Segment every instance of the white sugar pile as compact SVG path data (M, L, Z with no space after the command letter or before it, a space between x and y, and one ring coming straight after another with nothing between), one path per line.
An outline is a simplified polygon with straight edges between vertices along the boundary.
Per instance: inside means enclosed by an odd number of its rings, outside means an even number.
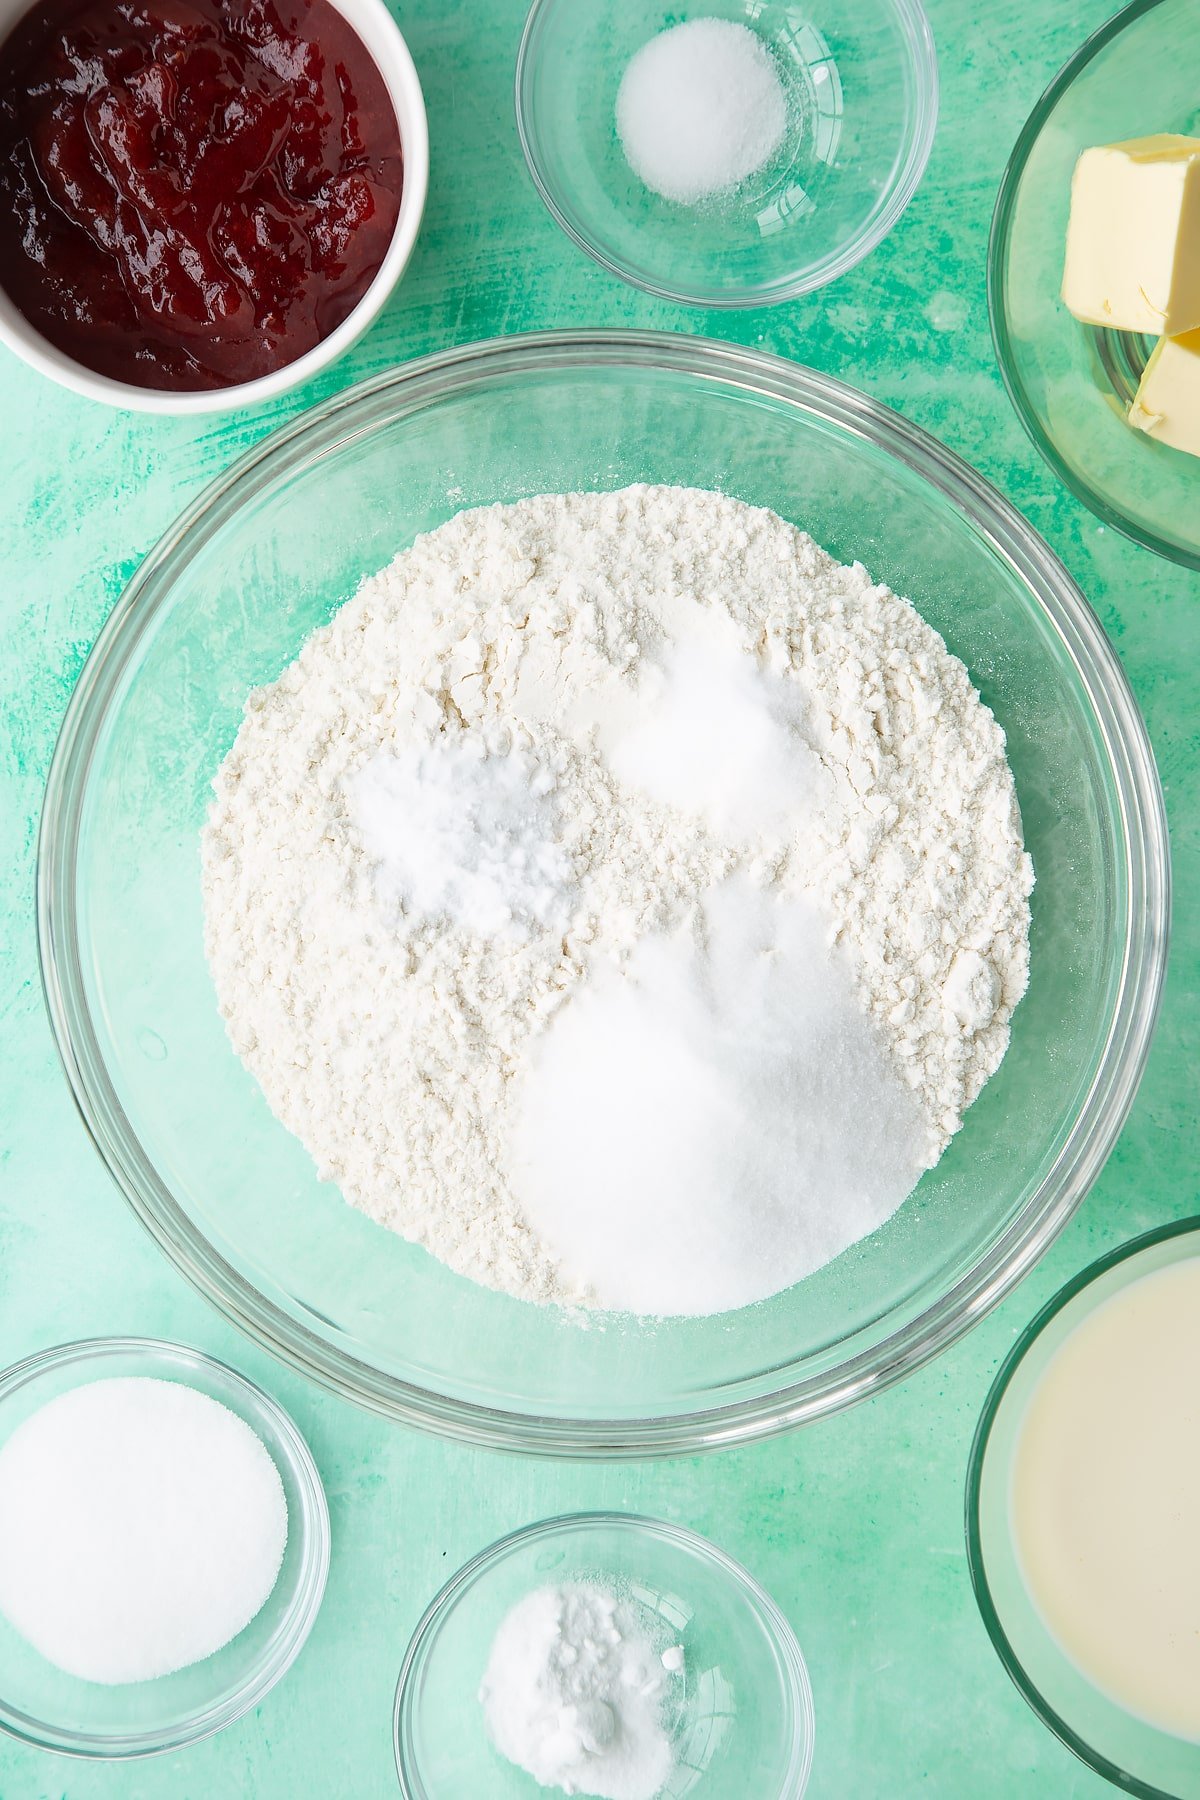
M669 200L689 205L731 190L768 163L783 141L788 121L786 97L774 60L761 39L744 24L703 17L672 27L653 38L632 57L620 84L616 105L617 131L628 162L646 186Z
M149 1378L112 1378L81 1385L53 1399L23 1422L0 1450L0 1613L48 1660L71 1675L109 1686L154 1679L193 1664L221 1649L255 1617L274 1588L287 1542L287 1504L278 1470L261 1441L245 1422L209 1396L179 1383Z
M594 1582L540 1588L524 1597L505 1615L494 1640L480 1694L488 1733L499 1752L546 1787L605 1800L654 1800L662 1791L675 1765L674 1749L662 1716L671 1678L683 1666L679 1646L657 1649L645 1609Z
M441 737L372 758L349 785L352 817L368 854L377 861L376 882L384 900L417 918L449 921L483 936L527 933L531 927L562 927L570 917L573 880L569 861L557 841L554 771L527 751L513 746L508 733L502 749L498 736L491 755L478 736Z
M532 1227L568 1268L584 1269L602 1306L645 1314L699 1315L742 1306L801 1279L886 1221L939 1153L914 1094L894 1068L856 997L848 961L829 949L829 925L809 900L772 898L737 875L707 896L690 930L642 939L621 971L605 969L552 1019L526 1077L514 1133L513 1183Z
M785 828L802 831L832 787L818 758L801 735L805 716L804 695L796 682L764 670L742 653L728 621L721 630L715 617L704 632L665 647L660 669L651 669L641 684L643 712L611 745L608 761L617 777L661 804L701 818L717 838L736 841Z

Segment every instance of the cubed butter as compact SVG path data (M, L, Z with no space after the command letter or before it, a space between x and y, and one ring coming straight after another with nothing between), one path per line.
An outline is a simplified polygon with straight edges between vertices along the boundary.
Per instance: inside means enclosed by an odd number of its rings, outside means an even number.
M1149 358L1128 416L1130 424L1157 440L1200 457L1200 333L1199 329L1179 336L1161 338Z
M1200 327L1200 139L1174 134L1161 134L1084 150L1073 174L1062 299L1075 316L1089 323L1157 335L1178 335Z

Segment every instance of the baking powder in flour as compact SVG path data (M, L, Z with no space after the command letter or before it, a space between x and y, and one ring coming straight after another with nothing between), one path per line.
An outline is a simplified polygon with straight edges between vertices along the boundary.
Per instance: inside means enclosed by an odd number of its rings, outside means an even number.
M591 1299L586 1274L565 1267L530 1228L510 1179L510 1130L535 1045L558 1010L600 968L622 968L644 938L694 929L705 896L735 874L781 898L803 895L822 910L889 1059L919 1104L927 1163L936 1157L1005 1050L1010 1015L1027 982L1030 870L1001 732L960 663L909 605L766 510L698 490L640 487L615 493L551 496L463 513L404 552L312 637L280 680L251 694L239 736L218 775L203 847L207 953L231 1039L277 1113L351 1202L477 1280L532 1300ZM703 807L636 748L665 706L684 726L716 653L743 658L772 730L786 728L806 790L790 817L776 805ZM508 824L471 872L484 889L446 880L445 836L425 845L417 872L382 842L388 791L434 764L446 799L469 806L475 777L503 794ZM513 915L481 931L480 894Z

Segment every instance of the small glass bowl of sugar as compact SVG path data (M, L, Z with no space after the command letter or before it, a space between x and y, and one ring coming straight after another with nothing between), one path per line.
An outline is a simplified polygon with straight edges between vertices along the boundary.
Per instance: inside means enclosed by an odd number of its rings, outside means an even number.
M92 1759L129 1759L178 1748L213 1734L249 1711L290 1668L312 1628L323 1596L330 1555L329 1519L323 1488L309 1450L291 1420L268 1395L231 1369L196 1350L151 1340L113 1337L63 1345L35 1355L0 1375L0 1728L31 1745Z
M620 1794L627 1800L744 1800L751 1794L798 1800L807 1786L813 1747L812 1695L804 1661L788 1620L751 1575L716 1546L689 1530L635 1515L587 1512L546 1520L513 1533L471 1559L434 1599L414 1633L399 1678L394 1715L396 1764L404 1800L443 1800L451 1794L517 1800L534 1789Z
M857 263L892 229L916 190L930 153L937 116L937 68L933 40L919 0L807 0L803 10L785 0L700 0L668 11L637 0L533 0L521 44L516 74L516 122L537 190L564 231L609 271L653 294L687 304L718 308L761 306L786 301L827 283Z

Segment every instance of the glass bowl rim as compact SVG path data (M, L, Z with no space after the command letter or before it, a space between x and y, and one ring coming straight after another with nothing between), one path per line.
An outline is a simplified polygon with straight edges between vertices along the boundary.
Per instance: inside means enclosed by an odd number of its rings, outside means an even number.
M519 43L514 82L514 99L517 130L529 174L550 215L571 240L607 272L646 294L682 305L717 310L738 310L785 303L829 284L861 262L892 232L913 198L923 178L933 146L939 113L939 69L932 29L921 0L884 0L901 28L910 56L916 88L913 127L890 183L887 202L846 242L819 262L776 281L736 288L710 289L659 282L632 268L627 261L605 250L572 220L559 204L549 169L536 149L533 125L532 74L537 65L537 34L544 30L550 13L563 0L532 0Z
M0 1730L25 1744L78 1759L117 1762L160 1755L190 1746L216 1734L257 1706L290 1669L308 1639L323 1599L331 1555L331 1529L324 1487L309 1446L288 1413L272 1395L232 1366L201 1350L185 1344L145 1336L113 1335L70 1341L33 1353L0 1372L0 1407L23 1387L54 1370L91 1367L109 1357L145 1357L149 1376L166 1363L184 1371L202 1369L228 1391L242 1391L269 1418L300 1497L300 1517L288 1522L289 1546L298 1533L302 1550L297 1592L287 1614L288 1632L277 1644L272 1655L251 1666L237 1691L220 1705L206 1707L157 1730L106 1734L68 1729L12 1709L0 1694Z
M974 1434L968 1460L964 1510L967 1565L976 1602L991 1645L1020 1695L1046 1727L1083 1763L1110 1782L1143 1800L1176 1800L1175 1796L1146 1782L1119 1767L1094 1748L1050 1705L1025 1669L1010 1642L992 1598L979 1524L983 1469L991 1433L1010 1384L1025 1357L1052 1321L1093 1283L1114 1268L1162 1242L1191 1234L1200 1238L1200 1215L1193 1215L1140 1233L1085 1266L1058 1289L1025 1327L1004 1358L988 1392Z
M637 1513L602 1510L560 1514L513 1530L475 1554L450 1577L424 1611L412 1635L398 1677L393 1710L393 1746L400 1787L405 1800L429 1800L423 1785L410 1787L404 1749L411 1713L412 1679L437 1627L469 1586L521 1546L577 1528L629 1529L633 1535L648 1534L680 1545L714 1567L742 1591L779 1654L797 1715L787 1779L797 1785L784 1790L779 1800L801 1800L811 1773L815 1729L814 1701L806 1662L792 1625L775 1600L742 1564L710 1539L689 1528Z
M987 289L989 318L994 352L1004 386L1021 423L1032 443L1063 485L1096 516L1124 536L1157 554L1186 567L1200 570L1200 542L1193 549L1165 538L1148 527L1140 526L1113 505L1065 461L1045 428L1016 366L1005 298L1005 273L1017 199L1028 158L1055 106L1090 62L1127 27L1162 4L1165 0L1134 0L1099 26L1069 58L1048 84L1021 129L1002 176L993 213L987 253Z
M259 1345L324 1387L388 1417L477 1445L570 1459L625 1460L713 1449L777 1434L892 1385L957 1340L1016 1284L1074 1212L1114 1144L1140 1081L1161 997L1169 927L1170 864L1163 799L1148 735L1125 674L1095 615L1070 575L1021 514L978 473L919 427L834 378L757 350L686 334L608 330L548 332L484 340L415 360L340 393L269 434L235 461L191 502L141 563L98 634L68 705L50 766L38 845L38 944L44 995L58 1052L83 1122L127 1203L167 1256L205 1297ZM1028 589L1069 653L1104 741L1130 870L1118 997L1093 1081L1036 1197L968 1271L904 1327L821 1375L787 1382L769 1394L675 1414L616 1420L521 1413L459 1399L389 1376L328 1343L253 1288L210 1245L166 1187L126 1119L90 1019L76 930L75 859L92 756L124 669L192 553L281 471L308 465L405 395L411 410L497 378L519 377L528 367L539 373L630 370L712 380L790 405L882 450L938 489Z

